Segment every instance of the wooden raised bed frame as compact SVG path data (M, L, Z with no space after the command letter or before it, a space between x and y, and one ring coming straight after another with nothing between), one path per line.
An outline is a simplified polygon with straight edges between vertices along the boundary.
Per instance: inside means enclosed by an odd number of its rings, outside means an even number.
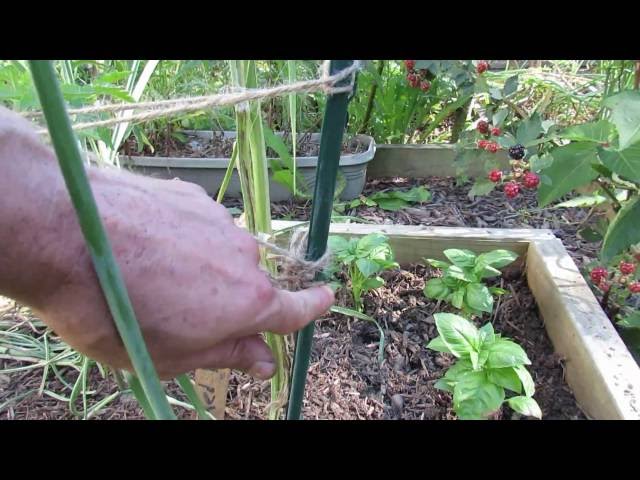
M448 248L466 248L479 253L499 248L508 249L518 253L526 271L529 286L536 300L548 334L557 353L565 359L566 381L572 389L578 404L590 418L606 420L621 419L640 419L640 369L590 289L560 240L555 237L550 230L526 229L499 229L387 225L331 224L331 235L360 236L375 232L386 235L400 264L422 262L424 257L443 259L442 251ZM274 231L290 228L306 222L286 221L273 221ZM286 235L280 235L278 240L286 243Z

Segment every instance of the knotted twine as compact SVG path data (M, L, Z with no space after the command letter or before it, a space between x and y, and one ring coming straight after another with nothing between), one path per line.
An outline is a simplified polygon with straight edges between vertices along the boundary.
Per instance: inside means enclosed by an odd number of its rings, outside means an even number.
M308 239L308 229L295 229L291 237L288 249L282 248L268 241L269 235L262 233L254 236L255 240L274 255L282 258L279 271L275 275L268 272L270 279L277 287L291 291L296 291L324 284L325 282L316 280L317 274L324 272L331 260L331 255L328 249L318 260L307 260L306 255Z

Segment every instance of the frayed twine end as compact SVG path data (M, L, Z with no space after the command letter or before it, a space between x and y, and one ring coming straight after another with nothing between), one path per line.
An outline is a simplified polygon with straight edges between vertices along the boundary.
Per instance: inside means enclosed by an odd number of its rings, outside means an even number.
M308 239L308 229L298 229L293 232L291 237L288 249L282 248L268 241L272 236L262 233L253 236L259 244L267 249L276 256L282 257L283 261L278 272L275 276L269 273L273 282L280 288L292 291L296 291L327 283L316 280L317 273L323 273L330 263L331 256L329 251L327 250L322 257L314 261L306 260L306 255Z

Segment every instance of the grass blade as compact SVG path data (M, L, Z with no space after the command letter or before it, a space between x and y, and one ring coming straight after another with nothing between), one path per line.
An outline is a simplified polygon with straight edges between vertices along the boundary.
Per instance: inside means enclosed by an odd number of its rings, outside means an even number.
M161 384L145 343L123 280L99 214L78 147L64 104L61 91L51 61L29 61L30 66L38 95L64 179L74 207L104 295L134 369L141 380L142 388L158 419L175 419L175 415L168 403Z
M191 381L187 375L183 374L176 377L176 381L186 395L193 406L198 415L199 419L204 420L208 420L212 418L207 411L205 407L197 393Z

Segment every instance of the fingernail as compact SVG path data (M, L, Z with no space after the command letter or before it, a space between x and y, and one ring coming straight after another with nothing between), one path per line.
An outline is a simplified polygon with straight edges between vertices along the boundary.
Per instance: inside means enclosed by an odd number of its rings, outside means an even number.
M276 367L275 363L267 361L258 361L252 365L248 372L249 374L262 380L266 380L272 377L275 373Z
M335 293L333 289L328 285L322 285L322 287L329 295L332 301L332 304L335 299Z

